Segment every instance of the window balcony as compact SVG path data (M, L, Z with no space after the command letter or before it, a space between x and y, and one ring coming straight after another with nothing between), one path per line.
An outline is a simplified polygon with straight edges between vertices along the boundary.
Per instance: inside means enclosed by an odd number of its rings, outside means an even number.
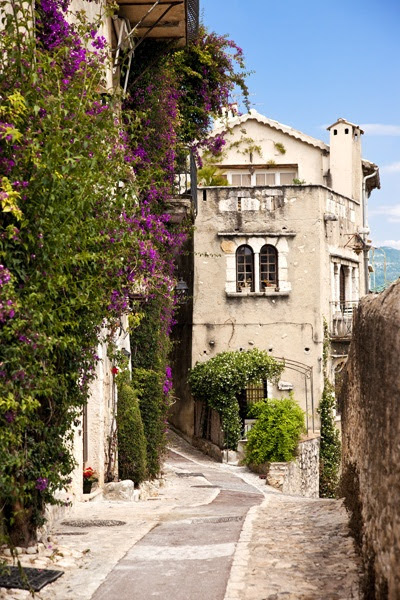
M175 223L179 223L190 214L197 215L197 170L195 160L192 151L188 149L187 152L179 153L176 159L175 170L171 192L171 198L168 203L170 208L166 211L171 215L171 222Z
M331 327L330 332L331 338L349 340L352 335L353 317L353 313L358 304L358 300L356 301L348 301L344 302L336 301L330 303L331 311Z

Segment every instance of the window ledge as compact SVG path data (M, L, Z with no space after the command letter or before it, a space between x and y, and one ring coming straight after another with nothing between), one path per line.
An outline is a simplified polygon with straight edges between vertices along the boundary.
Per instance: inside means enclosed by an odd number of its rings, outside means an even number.
M226 292L227 297L238 297L236 298L245 297L269 297L290 296L290 290L282 290L276 291L273 289L265 292Z
M258 237L278 237L276 238L283 237L296 237L296 232L284 230L279 232L275 231L253 232L238 231L230 232L217 232L217 237L241 237L245 238Z

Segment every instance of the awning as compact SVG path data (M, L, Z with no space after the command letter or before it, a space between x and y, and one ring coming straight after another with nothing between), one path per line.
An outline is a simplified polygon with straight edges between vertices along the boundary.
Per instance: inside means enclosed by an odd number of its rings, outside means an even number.
M170 41L175 40L178 47L182 47L196 35L198 29L199 17L199 0L118 0L119 10L119 16L128 20L131 26L132 34L136 39L147 38Z

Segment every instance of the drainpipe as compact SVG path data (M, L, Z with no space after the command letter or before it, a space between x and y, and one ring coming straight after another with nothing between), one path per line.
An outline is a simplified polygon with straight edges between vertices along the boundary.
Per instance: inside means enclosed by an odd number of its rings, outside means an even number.
M363 178L362 189L362 195L363 227L362 231L363 239L365 245L363 250L364 256L363 263L364 261L364 271L365 293L368 294L369 292L369 276L368 265L369 263L368 256L367 237L370 231L368 226L367 211L367 205L368 197L366 189L366 181L376 175L379 169L376 169L372 174L368 175Z

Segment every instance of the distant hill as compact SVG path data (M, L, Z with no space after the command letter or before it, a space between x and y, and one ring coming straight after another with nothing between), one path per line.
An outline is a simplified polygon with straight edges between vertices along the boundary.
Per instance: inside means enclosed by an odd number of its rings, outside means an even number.
M370 257L369 261L375 270L370 276L370 287L372 291L376 290L378 291L400 277L400 250L384 246L370 251Z

